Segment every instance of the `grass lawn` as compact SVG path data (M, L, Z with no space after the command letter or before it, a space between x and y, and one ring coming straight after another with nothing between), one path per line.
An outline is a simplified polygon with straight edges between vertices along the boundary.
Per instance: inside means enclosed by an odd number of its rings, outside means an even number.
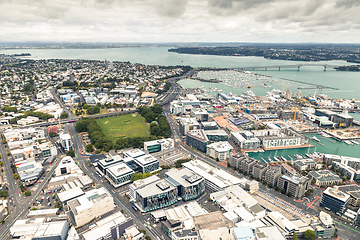
M119 138L128 137L138 137L149 136L150 134L149 126L141 115L137 114L128 114L124 115L106 118L96 119L96 121L102 130L102 131L108 138L114 142Z

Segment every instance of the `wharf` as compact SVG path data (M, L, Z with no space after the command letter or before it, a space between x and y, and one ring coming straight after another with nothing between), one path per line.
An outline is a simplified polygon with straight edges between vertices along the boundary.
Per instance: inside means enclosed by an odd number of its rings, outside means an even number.
M309 143L310 144L297 145L291 146L287 146L271 147L268 148L264 147L262 148L266 151L267 150L274 150L289 149L303 148L314 147L314 145L313 145Z

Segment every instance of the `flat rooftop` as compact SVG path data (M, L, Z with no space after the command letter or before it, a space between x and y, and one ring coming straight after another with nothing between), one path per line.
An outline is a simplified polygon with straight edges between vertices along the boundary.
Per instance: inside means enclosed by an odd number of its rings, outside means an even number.
M134 172L131 168L124 163L122 162L121 162L113 165L108 168L107 167L107 172L108 172L115 177L119 177L124 175L133 174Z
M198 184L203 178L195 173L188 169L184 168L180 170L176 169L177 168L173 168L166 172L166 176L167 176L172 179L167 180L171 183L175 185L180 184L185 187L187 187Z
M224 216L222 212L218 211L209 213L197 216L194 216L193 221L194 219L195 228L196 230L207 229L211 230L216 229L223 227L235 227L235 224L229 220Z
M142 166L144 166L155 163L155 162L159 162L158 161L154 156L150 155L142 155L144 156L137 157L135 160L135 162Z
M172 190L176 188L164 179L161 179L161 180L148 184L137 190L137 193L143 197L144 198L159 194L167 192Z

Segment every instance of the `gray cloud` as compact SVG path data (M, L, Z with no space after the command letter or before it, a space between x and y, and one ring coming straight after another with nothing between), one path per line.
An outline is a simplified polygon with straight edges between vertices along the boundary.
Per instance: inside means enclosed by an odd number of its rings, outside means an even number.
M159 0L155 6L156 12L161 16L165 17L174 18L178 18L182 16L186 10L187 2L187 0Z
M0 41L13 40L57 40L108 41L223 41L303 41L307 40L327 42L356 41L360 38L360 0L354 0L251 0L50 0L0 0L0 22L1 26Z
M360 1L356 0L338 0L336 3L336 7L342 7L349 8L356 7L360 6Z

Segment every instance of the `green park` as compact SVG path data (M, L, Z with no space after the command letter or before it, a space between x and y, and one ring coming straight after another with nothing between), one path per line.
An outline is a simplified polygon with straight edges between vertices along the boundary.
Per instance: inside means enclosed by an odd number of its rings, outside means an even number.
M97 119L96 122L100 127L105 136L113 142L120 138L131 137L146 137L150 135L150 130L149 125L141 115L137 114L129 114L123 115L113 117Z

